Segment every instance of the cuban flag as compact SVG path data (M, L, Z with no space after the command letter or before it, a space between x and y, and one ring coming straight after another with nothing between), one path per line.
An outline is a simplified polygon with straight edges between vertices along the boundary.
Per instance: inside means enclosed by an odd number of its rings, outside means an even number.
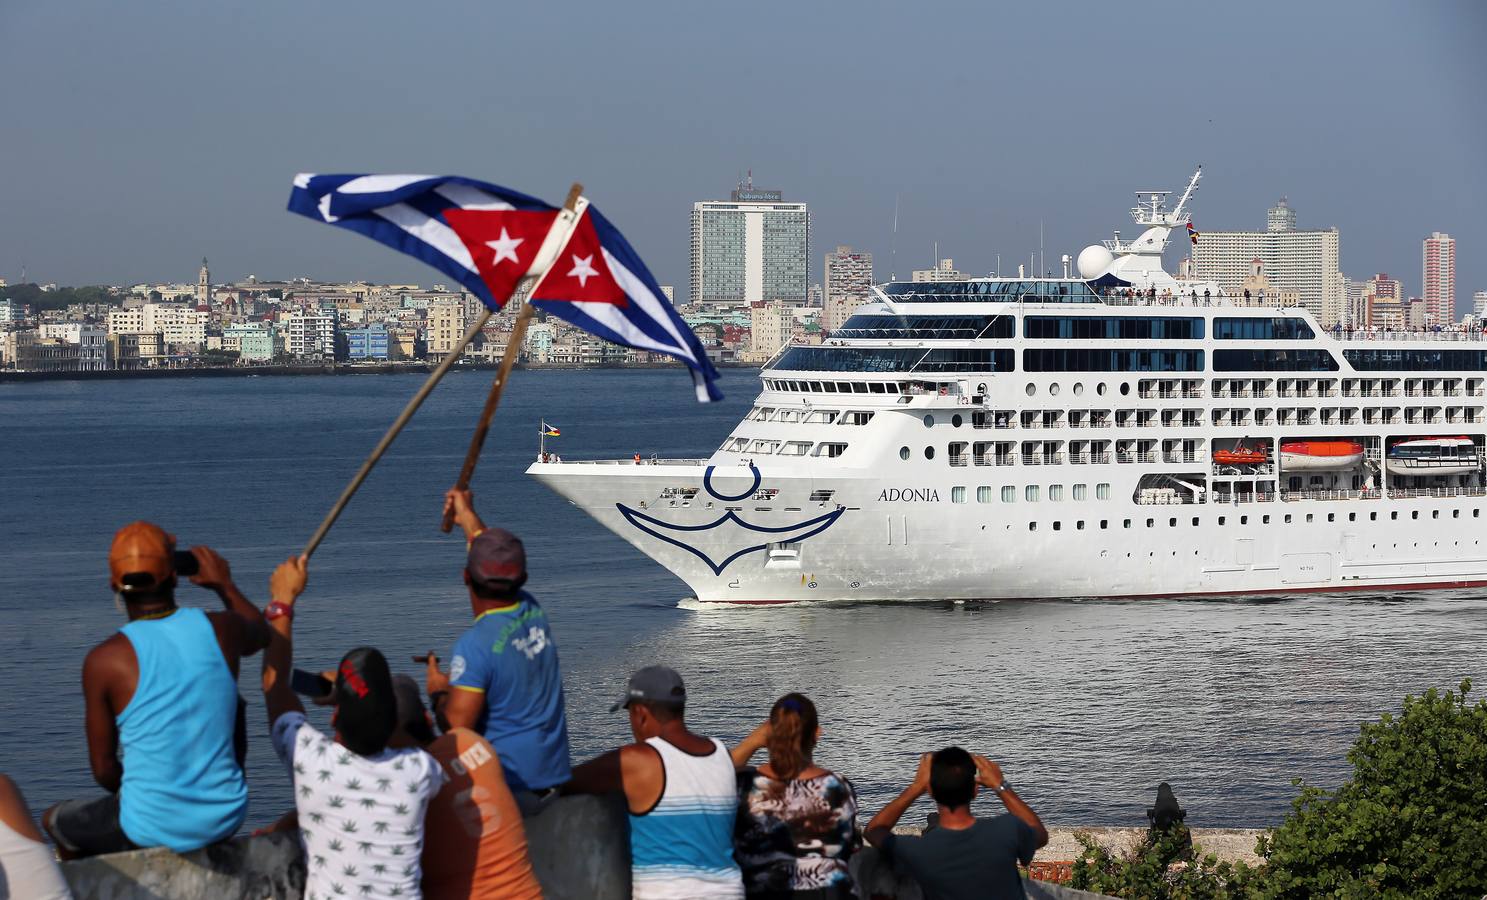
M296 176L288 207L291 212L357 232L429 264L477 296L492 312L501 309L532 265L560 210L534 197L482 181L457 176L300 174ZM661 292L659 285L626 239L594 206L587 205L567 242L536 287L531 300L533 306L613 343L675 357L689 366L699 401L720 400L716 371L695 335Z

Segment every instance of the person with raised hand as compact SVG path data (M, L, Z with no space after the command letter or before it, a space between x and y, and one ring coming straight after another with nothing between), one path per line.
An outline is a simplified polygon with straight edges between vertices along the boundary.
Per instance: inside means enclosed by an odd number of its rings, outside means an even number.
M815 764L812 756L821 734L816 707L804 694L789 693L775 702L767 719L730 753L739 773L740 810L735 824L734 845L749 898L812 898L816 900L846 900L854 895L847 861L860 844L855 790L847 779ZM761 748L768 751L768 761L754 769L748 762Z
M1037 849L1048 843L1048 832L1034 811L1016 794L996 763L954 746L923 755L912 783L871 820L866 831L867 841L908 870L923 890L926 900L979 900L1026 897L1017 865L1029 865ZM932 796L939 813L939 826L920 836L896 835L892 829L911 805L927 792ZM995 792L1008 812L992 818L977 818L970 809L979 787Z

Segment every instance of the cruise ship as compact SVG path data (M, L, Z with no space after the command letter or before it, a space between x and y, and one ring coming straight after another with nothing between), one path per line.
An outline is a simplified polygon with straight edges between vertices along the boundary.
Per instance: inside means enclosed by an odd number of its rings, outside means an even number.
M1197 174L1170 211L1165 192L1147 192L1133 211L1141 236L1090 246L1061 277L976 278L938 284L889 281L822 345L788 345L759 372L763 388L746 416L708 459L537 460L527 472L684 580L700 602L736 604L1231 595L1325 591L1389 591L1487 585L1483 448L1487 438L1487 344L1474 332L1327 331L1307 309L1249 307L1211 286L1177 280L1160 265L1170 231L1185 228Z

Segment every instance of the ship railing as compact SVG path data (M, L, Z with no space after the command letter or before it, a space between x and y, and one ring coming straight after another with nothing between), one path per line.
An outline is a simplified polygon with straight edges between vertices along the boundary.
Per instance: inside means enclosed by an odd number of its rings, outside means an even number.
M952 467L964 467L968 465L969 456L963 454L951 455L949 458L949 465Z
M1153 463L1157 462L1157 454L1154 450L1141 453L1129 452L1116 452L1117 463Z
M549 462L560 462L567 465L622 466L648 465L689 466L699 466L707 463L707 459L697 458L648 458L637 461L632 458L620 459L552 460L553 454L549 454Z
M1184 399L1202 399L1203 394L1201 389L1191 389L1189 390L1185 390L1182 395Z
M1390 488L1389 493L1390 498L1440 498L1463 497L1478 497L1487 495L1487 488L1479 487L1439 487L1435 488Z
M1016 458L1014 454L997 454L993 457L995 466L1009 466L1015 464Z
M1475 454L1440 459L1391 457L1389 463L1400 464L1407 468L1432 468L1459 467L1463 465L1479 466L1479 461Z
M1101 465L1110 463L1111 455L1108 451L1103 452L1091 452L1074 454L1070 454L1069 461L1074 464L1094 464Z
M1163 461L1167 463L1185 463L1202 462L1206 458L1206 454L1194 451L1189 452L1169 452L1163 454Z
M1240 477L1264 474L1274 474L1274 465L1270 462L1239 466L1238 465L1217 463L1214 464L1214 474L1219 475Z
M1137 496L1136 501L1137 505L1148 506L1192 505L1201 502L1193 493L1178 492L1170 495Z
M1216 505L1235 505L1239 503L1258 502L1273 502L1277 495L1273 492L1236 492L1215 493L1212 502Z
M1336 339L1348 341L1428 341L1475 342L1487 339L1487 333L1479 331L1452 330L1448 331L1418 330L1373 330L1355 329L1338 332L1327 332Z
M1299 500L1336 500L1375 499L1380 496L1379 491L1370 489L1348 490L1302 489L1304 490L1284 490L1280 491L1282 500L1289 502Z

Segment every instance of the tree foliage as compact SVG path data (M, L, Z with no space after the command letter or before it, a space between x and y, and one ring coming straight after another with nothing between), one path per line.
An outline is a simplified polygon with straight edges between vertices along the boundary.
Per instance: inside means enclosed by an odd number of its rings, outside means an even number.
M0 288L0 299L9 299L28 305L33 313L63 309L74 303L117 305L119 299L108 286L63 287L45 292L35 283L23 283Z
M1282 824L1257 844L1264 863L1256 868L1185 853L1186 829L1153 835L1131 854L1113 855L1087 835L1079 835L1082 852L1074 867L1072 886L1122 897L1164 900L1291 900L1295 898L1474 898L1487 896L1487 699L1468 704L1470 681L1463 681L1458 692L1430 690L1420 697L1407 696L1398 715L1385 714L1377 723L1365 723L1348 756L1353 776L1333 792L1304 784Z
M1266 859L1264 896L1278 898L1325 897L1476 898L1487 894L1487 700L1468 705L1469 681L1463 681L1458 692L1429 690L1421 697L1406 697L1400 714L1365 725L1348 756L1354 776L1334 792L1304 786L1285 821L1260 847Z

